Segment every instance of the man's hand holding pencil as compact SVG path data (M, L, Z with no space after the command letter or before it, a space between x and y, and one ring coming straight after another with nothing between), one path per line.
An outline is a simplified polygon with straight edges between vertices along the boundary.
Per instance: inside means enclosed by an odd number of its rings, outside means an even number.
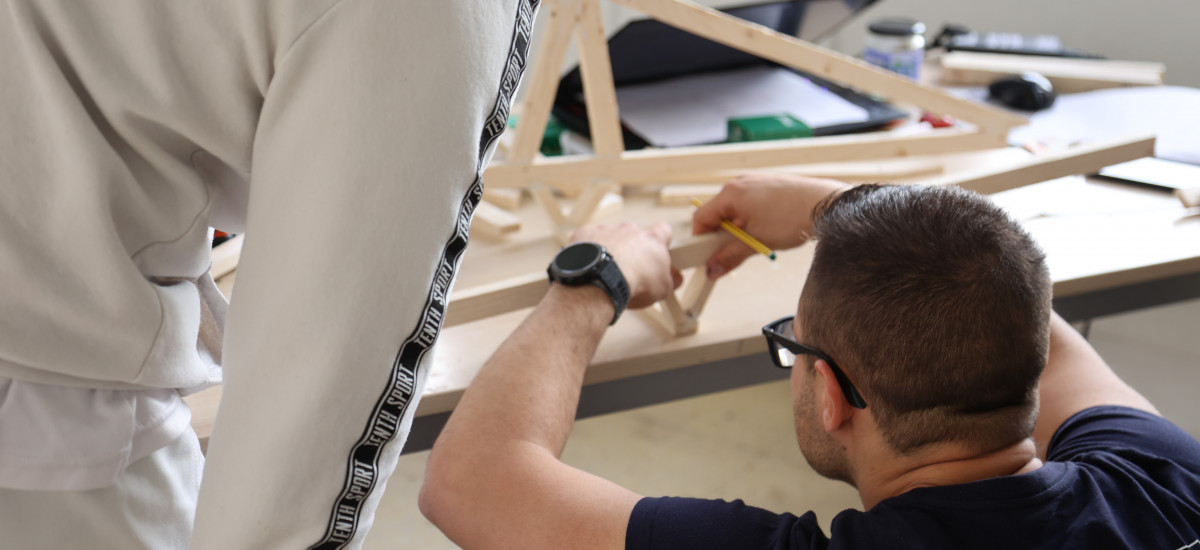
M808 239L811 229L811 214L814 207L831 194L847 189L849 185L833 180L776 174L747 174L728 182L712 200L699 206L693 217L693 234L702 234L724 228L740 239L731 241L716 251L706 264L706 272L709 278L715 279L727 273L755 254L773 255L772 249L790 249L801 245ZM748 240L738 235L750 236Z

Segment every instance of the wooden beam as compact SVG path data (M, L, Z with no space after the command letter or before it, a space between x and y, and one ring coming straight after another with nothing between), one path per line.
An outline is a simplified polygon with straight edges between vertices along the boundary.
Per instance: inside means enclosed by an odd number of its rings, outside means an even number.
M736 143L666 149L648 149L624 152L618 158L610 159L579 155L539 159L531 164L492 164L485 173L486 182L495 187L524 187L535 181L585 181L604 178L630 184L650 184L660 177L669 178L700 172L750 169L808 163L853 161L868 158L917 156L1003 147L1007 145L1002 137L959 128L948 128L917 135L892 132L758 142Z
M662 330L668 336L672 337L676 336L675 329L675 321L661 303L634 311L648 321L653 326Z
M1200 207L1200 187L1190 187L1192 188L1180 189L1176 189L1174 193L1175 195L1185 207L1191 208L1194 207Z
M724 184L697 184L695 185L668 185L659 191L657 203L661 206L683 206L692 204L692 199L697 199L702 202L706 202L720 192Z
M521 226L521 219L516 215L506 211L488 202L480 202L475 210L470 228L473 233L475 232L492 237L498 237L518 231Z
M868 161L834 164L802 165L763 169L762 173L825 178L849 182L887 181L899 178L939 175L945 171L943 162L931 159L900 159L896 161ZM706 174L684 174L660 178L657 182L663 186L658 195L658 204L662 206L688 205L692 197L706 201L719 192L724 183L746 173L746 171L719 171Z
M697 320L706 303L715 285L715 280L708 277L703 264L696 267L696 270L688 284L683 297L683 303L687 305L687 312L689 317L693 320Z
M580 0L545 0L541 9L547 13L544 33L541 38L535 63L528 76L530 86L525 93L525 99L520 110L520 118L517 123L516 134L507 162L523 163L532 161L539 151L557 88L562 67L573 30L578 22L581 5Z
M699 328L699 318L715 284L715 280L708 278L703 265L696 268L684 291L684 295L681 301L684 308L682 312L682 320L677 320L675 330L675 336L695 334Z
M212 264L210 268L210 273L213 279L217 280L235 270L238 262L243 245L244 239L244 234L238 234L216 246L212 250Z
M215 281L217 288L227 299L231 299L237 272L236 269Z
M625 202L622 194L618 192L609 192L604 195L600 201L592 217L592 220L617 217L623 211Z
M867 160L852 162L811 164L773 167L755 170L766 173L835 179L843 181L873 181L936 175L944 172L944 162L934 159L886 159L873 161ZM746 170L724 170L705 173L688 173L674 174L647 181L624 181L627 185L646 184L675 185L679 184L689 186L705 183L724 183L740 175L745 174Z
M606 183L595 183L589 186L572 205L567 216L566 224L571 228L578 228L588 224L596 212L605 196L611 193L617 187L610 182Z
M1161 63L1145 62L997 54L970 52L949 52L940 57L939 62L942 68L940 80L943 84L970 86L986 85L1001 77L1031 71L1044 75L1059 93L1074 93L1099 89L1134 86L1157 86L1163 84L1165 65Z
M935 87L919 83L846 55L820 48L760 25L751 23L713 9L682 0L612 0L615 2L645 13L662 22L742 51L840 83L896 101L914 104L939 115L949 115L976 124L988 133L1005 134L1009 128L1027 123L1025 118L997 108L952 96Z
M539 184L535 184L530 188L530 192L547 213L556 227L560 227L566 225L567 218L557 197L555 197L553 190L545 185Z
M443 325L448 327L527 308L536 305L548 288L550 282L543 271L473 288L452 294ZM712 233L691 238L671 246L672 266L680 270L703 265L715 250L730 237L724 234Z
M1101 168L1111 165L1153 155L1155 140L1154 136L1139 136L1134 138L1128 138L1078 146L1061 152L1034 157L1018 165L957 174L924 182L931 185L955 185L982 193L989 194L1071 175L1096 173Z
M482 199L487 201L501 208L511 211L519 209L523 201L523 190L511 188L503 189L489 189L484 190Z
M580 58L580 70L587 107L591 142L596 155L604 157L614 157L624 151L624 147L609 53L600 10L599 0L584 0L575 36Z

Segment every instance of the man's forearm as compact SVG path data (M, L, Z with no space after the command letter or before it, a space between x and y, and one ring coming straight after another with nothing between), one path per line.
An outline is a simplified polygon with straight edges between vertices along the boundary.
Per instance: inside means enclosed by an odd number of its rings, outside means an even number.
M560 455L573 422L584 372L613 315L611 302L600 288L589 286L571 288L553 284L544 299L484 365L459 404L438 441L439 446L453 446L461 443L474 447L500 444L504 440L518 440L534 443Z
M429 460L419 502L421 511L454 542L468 549L515 548L569 550L622 549L630 515L641 496L611 482L566 465L559 460L573 424L585 371L614 315L614 302L605 290L589 285L572 287L553 283L541 302L484 365L464 395L439 438ZM670 293L679 283L672 277L668 249L670 226L663 222L644 229L626 222L616 226L598 226L577 230L572 240L604 244L628 284L630 308L648 305Z
M420 498L421 511L458 544L468 548L503 547L507 541L498 536L498 528L512 529L538 513L543 486L550 482L544 476L556 467L572 426L585 371L612 316L613 306L603 291L593 286L564 287L555 283L531 314L486 362L456 408L433 448Z

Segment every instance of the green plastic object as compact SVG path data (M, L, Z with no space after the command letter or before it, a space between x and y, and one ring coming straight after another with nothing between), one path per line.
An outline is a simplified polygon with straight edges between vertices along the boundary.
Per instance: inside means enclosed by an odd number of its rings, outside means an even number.
M561 142L561 135L567 128L552 115L550 115L543 136L539 149L542 154L546 156L561 156L563 153ZM509 117L507 124L507 128L515 128L519 122L519 117L514 114Z
M559 156L563 155L561 137L566 128L558 119L551 115L548 120L547 124L540 147L541 153L546 156Z
M727 142L745 142L809 137L813 137L813 131L809 126L789 114L729 119Z

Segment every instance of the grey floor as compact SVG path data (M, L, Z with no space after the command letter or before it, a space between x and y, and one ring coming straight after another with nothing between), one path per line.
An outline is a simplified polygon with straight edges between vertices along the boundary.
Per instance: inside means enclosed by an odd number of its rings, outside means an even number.
M824 528L839 510L861 506L856 493L848 486L820 478L806 465L795 444L791 421L791 400L787 382L777 382L578 421L563 458L566 462L615 481L641 494L743 499L748 503L775 511L803 512L814 509ZM1167 416L1193 435L1200 438L1200 404L1195 397L1200 378L1200 300L1095 320L1089 335L1094 346L1121 377L1149 398ZM388 486L365 548L369 550L405 548L434 550L457 548L419 514L416 502L428 451L403 456Z

